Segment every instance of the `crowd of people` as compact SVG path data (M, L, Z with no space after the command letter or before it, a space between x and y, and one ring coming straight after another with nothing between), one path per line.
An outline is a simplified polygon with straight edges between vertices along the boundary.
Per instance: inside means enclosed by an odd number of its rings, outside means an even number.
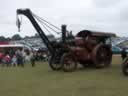
M0 64L3 66L19 66L24 67L24 64L28 63L29 61L34 68L35 65L35 61L46 61L47 59L47 55L41 52L30 51L28 50L24 50L21 48L20 48L16 50L11 50L4 52L0 52Z

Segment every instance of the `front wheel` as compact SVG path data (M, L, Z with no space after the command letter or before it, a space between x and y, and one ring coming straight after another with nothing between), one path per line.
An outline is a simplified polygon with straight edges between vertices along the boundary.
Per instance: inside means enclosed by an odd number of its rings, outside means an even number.
M69 53L66 53L62 56L61 61L63 71L68 72L72 72L76 70L77 68L77 62L75 58Z
M51 69L56 71L61 69L62 68L62 64L60 62L60 58L59 57L51 56L49 59L49 65L51 68Z

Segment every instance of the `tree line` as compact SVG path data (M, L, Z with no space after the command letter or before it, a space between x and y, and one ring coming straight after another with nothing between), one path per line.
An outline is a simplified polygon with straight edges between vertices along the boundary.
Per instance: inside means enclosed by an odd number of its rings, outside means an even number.
M0 36L0 41L4 41L17 40L21 40L26 38L39 37L39 35L37 33L33 36L28 36L22 37L18 34L14 34L12 37L8 37Z

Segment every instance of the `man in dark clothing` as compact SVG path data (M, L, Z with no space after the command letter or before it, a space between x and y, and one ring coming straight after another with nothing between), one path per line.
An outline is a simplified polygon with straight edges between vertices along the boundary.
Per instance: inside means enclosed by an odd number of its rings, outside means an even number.
M31 58L30 59L32 67L36 66L35 65L35 63L36 53L34 52L31 53Z
M17 58L17 65L20 66L24 67L23 58L23 56L22 49L18 49L20 50L17 50L16 54Z
M123 48L121 54L121 56L123 60L127 57L127 53L125 48Z

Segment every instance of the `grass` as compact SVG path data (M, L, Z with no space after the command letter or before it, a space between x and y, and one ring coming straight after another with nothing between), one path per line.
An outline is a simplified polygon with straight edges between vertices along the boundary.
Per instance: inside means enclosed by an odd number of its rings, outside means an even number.
M110 68L102 69L89 69L89 68L82 70L84 69L79 69L76 71L71 73L67 73L59 71L52 71L48 65L47 63L37 63L36 67L32 68L28 63L24 68L18 67L0 67L0 96L127 96L128 92L128 77L123 76L122 72L121 71L121 59L119 56L115 56L114 58L113 56L113 63L111 67Z

